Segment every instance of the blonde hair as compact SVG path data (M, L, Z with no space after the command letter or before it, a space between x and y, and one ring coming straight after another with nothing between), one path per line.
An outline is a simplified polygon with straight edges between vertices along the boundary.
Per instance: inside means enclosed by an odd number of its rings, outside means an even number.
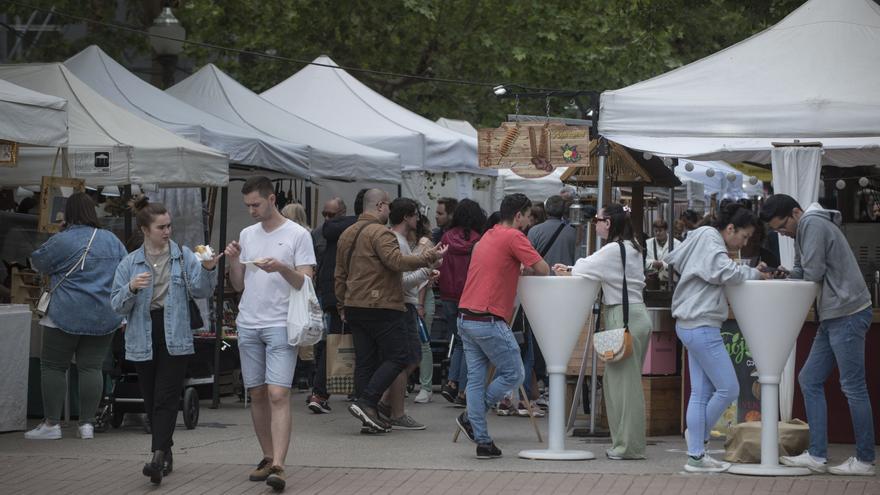
M292 203L287 205L282 209L281 214L285 217L309 230L310 228L305 209L300 203Z

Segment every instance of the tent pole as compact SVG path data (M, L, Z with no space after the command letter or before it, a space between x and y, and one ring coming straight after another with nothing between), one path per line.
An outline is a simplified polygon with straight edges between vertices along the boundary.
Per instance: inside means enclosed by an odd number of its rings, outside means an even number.
M609 150L608 141L602 136L598 136L598 179L597 214L602 207L605 201L604 195L605 187L605 163ZM597 369L598 365L595 352L592 352L590 357L591 361L590 400L590 420L589 431L592 436L596 431L597 391L598 382L597 375ZM596 234L595 243L595 251L600 250L602 241L600 237ZM592 339L592 335L588 335L588 339ZM599 321L597 315L596 327ZM593 312L597 312L595 308Z
M124 218L124 241L127 247L131 239L132 235L132 208L126 206ZM127 206L131 199L131 185L124 185L122 191L123 204Z
M304 207L306 211L306 218L311 220L312 216L312 206L311 202L312 194L311 182L307 180L304 195Z
M397 185L397 198L402 197L402 185L403 184L399 183Z
M220 257L217 268L218 278L216 289L216 302L214 322L215 342L212 393L212 409L217 409L220 405L219 389L220 357L221 350L224 318L225 267L225 257ZM221 214L219 236L219 246L225 248L227 237L228 195L228 186L221 188L221 203L220 201Z

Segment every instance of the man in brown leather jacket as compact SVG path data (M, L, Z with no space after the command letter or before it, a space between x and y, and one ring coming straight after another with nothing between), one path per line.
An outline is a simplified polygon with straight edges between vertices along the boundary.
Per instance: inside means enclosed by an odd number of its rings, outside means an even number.
M389 214L390 199L387 193L378 189L371 189L364 194L364 211L355 224L347 229L339 238L335 274L335 290L339 311L353 335L356 356L355 379L355 394L358 398L349 408L350 413L361 421L367 432L390 432L390 425L379 418L376 409L380 397L410 361L407 345L407 321L403 296L402 273L431 265L443 256L445 248L439 246L414 256L402 256L397 238L386 226Z

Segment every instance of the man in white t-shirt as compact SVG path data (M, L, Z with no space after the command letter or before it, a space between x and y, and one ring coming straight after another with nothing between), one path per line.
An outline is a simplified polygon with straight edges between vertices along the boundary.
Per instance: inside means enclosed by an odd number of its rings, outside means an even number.
M242 230L238 241L231 241L224 251L230 263L230 280L234 290L242 292L236 323L243 381L252 401L251 410L255 430L264 457L250 476L250 481L264 481L278 492L284 489L285 479L283 467L290 441L291 427L290 393L298 349L288 345L286 326L290 288L301 289L305 276L313 277L313 267L316 262L310 233L304 228L282 216L276 207L273 184L267 177L254 177L247 180L242 188L245 206L257 223Z

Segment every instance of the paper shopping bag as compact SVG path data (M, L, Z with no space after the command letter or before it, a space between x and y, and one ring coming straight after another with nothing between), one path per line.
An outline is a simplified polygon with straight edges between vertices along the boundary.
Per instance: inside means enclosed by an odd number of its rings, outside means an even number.
M351 334L327 334L326 351L327 357L326 364L327 368L326 373L327 377L326 381L327 393L332 394L338 394L345 395L352 394L354 389L355 352L353 338Z

